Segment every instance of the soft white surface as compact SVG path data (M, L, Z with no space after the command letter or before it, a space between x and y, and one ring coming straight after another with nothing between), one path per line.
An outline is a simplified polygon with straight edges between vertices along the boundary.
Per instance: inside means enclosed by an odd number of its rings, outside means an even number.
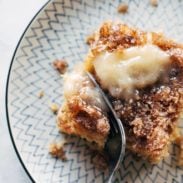
M0 100L1 105L0 112L0 154L0 182L13 183L11 182L18 183L27 183L31 182L26 174L19 161L14 151L8 130L5 109L5 89L8 71L12 56L18 42L23 32L30 21L37 12L48 0L0 0L0 87L1 85Z

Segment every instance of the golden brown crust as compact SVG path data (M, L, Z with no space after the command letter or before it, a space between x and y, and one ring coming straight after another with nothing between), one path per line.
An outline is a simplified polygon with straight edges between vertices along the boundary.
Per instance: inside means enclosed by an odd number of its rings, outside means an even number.
M172 137L176 128L178 119L183 107L183 66L182 68L183 60L183 45L175 43L175 42L166 38L162 34L154 33L148 33L137 29L131 28L123 24L107 22L102 25L95 37L95 42L91 45L91 49L86 61L86 69L93 72L93 68L92 61L100 52L105 51L114 52L112 51L121 50L134 46L141 46L148 43L156 45L171 56L171 67L169 70L169 75L166 81L158 81L155 85L146 87L145 89L139 89L135 98L131 99L120 100L113 98L113 104L124 125L127 138L127 147L133 152L137 153L143 157L146 158L153 163L157 162L168 155L168 148L173 140Z

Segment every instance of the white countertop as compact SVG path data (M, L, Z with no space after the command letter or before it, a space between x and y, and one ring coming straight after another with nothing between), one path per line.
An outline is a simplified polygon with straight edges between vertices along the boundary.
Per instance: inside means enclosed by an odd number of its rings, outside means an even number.
M16 154L11 141L8 129L6 116L5 105L5 92L7 76L9 67L14 51L19 40L22 34L30 21L37 12L48 0L0 0L0 87L1 85L0 100L1 104L0 113L1 124L0 131L0 144L1 148L0 153L0 182L12 183L27 183L31 182L19 161Z

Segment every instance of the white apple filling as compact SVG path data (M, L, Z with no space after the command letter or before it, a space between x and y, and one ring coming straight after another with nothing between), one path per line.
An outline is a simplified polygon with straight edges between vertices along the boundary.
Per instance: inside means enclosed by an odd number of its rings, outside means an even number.
M148 44L143 46L137 46L126 49L121 52L117 51L111 52L104 52L99 55L94 59L93 63L96 74L99 79L100 84L102 85L103 89L107 89L113 97L128 97L132 95L136 89L143 88L154 83L159 79L161 75L165 73L170 62L170 58L168 54L163 51L158 47L154 45Z

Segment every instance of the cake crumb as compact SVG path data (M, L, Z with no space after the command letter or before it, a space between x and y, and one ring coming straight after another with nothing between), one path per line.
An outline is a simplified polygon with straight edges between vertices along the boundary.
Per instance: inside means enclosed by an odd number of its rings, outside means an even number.
M177 164L180 166L183 166L183 136L181 136L176 139L176 143L179 147L179 152L177 160Z
M54 61L53 64L54 68L61 74L64 74L66 72L68 65L68 64L65 60L61 59L58 59Z
M42 98L44 95L44 91L40 91L38 94L38 98Z
M108 167L108 159L106 155L104 153L100 152L96 152L95 156L92 158L92 162L95 166L97 168L101 170L106 170Z
M95 38L94 34L89 35L87 36L85 42L86 40L86 44L90 45L95 41L94 36Z
M51 111L55 114L57 114L58 110L58 105L54 103L53 102L50 106Z
M123 14L127 12L128 10L128 5L124 3L123 3L119 5L118 8L118 13L123 13Z
M158 0L150 0L151 5L155 7L159 6L158 5Z
M49 147L49 152L53 157L61 159L62 161L66 161L67 159L66 155L65 154L64 147L63 149L65 142L61 142L59 143L51 143Z

